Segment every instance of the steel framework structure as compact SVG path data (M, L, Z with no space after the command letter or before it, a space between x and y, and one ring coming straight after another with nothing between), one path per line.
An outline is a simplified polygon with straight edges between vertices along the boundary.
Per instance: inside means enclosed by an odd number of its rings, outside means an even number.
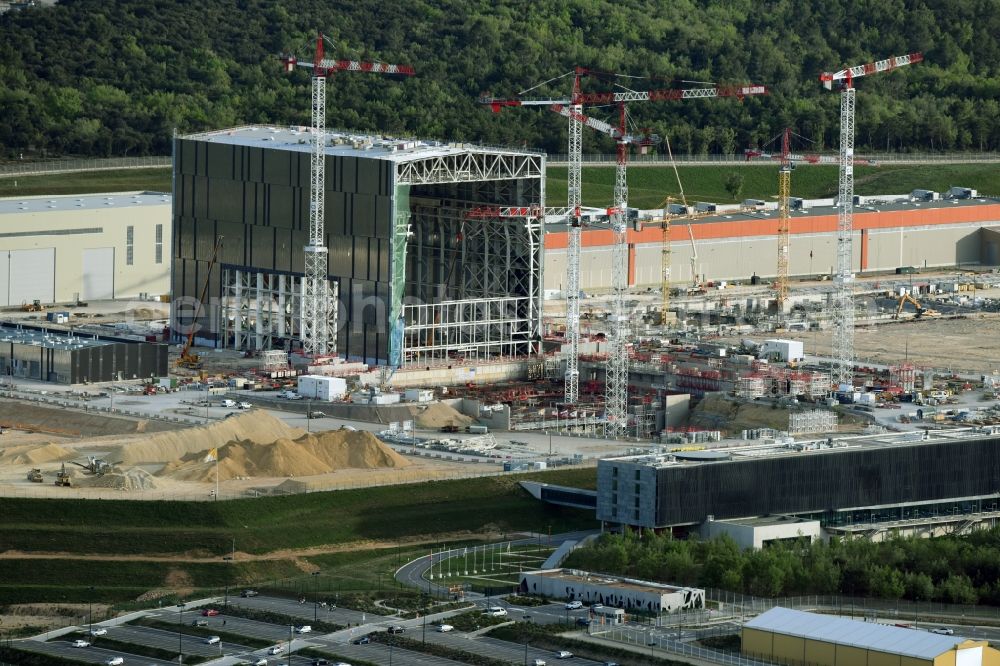
M832 378L835 386L853 385L855 306L853 288L853 223L855 104L854 78L887 71L921 61L923 55L916 53L848 68L834 73L823 72L819 78L826 89L831 89L836 81L842 84L839 164L837 262L834 279L833 326L833 355Z
M223 347L241 350L270 350L278 341L297 337L301 338L303 286L304 278L292 275L259 271L250 271L236 266L223 266L222 277L222 296L219 311ZM329 308L326 312L326 325L328 330L336 331L338 295L337 283L329 280L326 285Z
M414 75L413 68L405 66L345 60L324 59L324 37L321 32L317 38L313 63L300 63L314 69L311 79L311 113L312 147L310 165L309 241L304 250L304 277L302 285L302 308L300 337L304 354L316 358L328 356L335 349L336 319L334 319L334 343L331 348L329 317L331 311L336 315L336 295L332 295L328 286L328 249L325 243L325 192L326 80L328 74L338 71L364 72L388 74ZM282 56L286 71L292 71L300 62L293 55Z

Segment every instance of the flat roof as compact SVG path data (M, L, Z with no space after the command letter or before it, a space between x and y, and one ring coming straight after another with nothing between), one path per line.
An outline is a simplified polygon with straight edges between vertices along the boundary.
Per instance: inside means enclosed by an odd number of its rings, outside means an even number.
M718 523L722 523L750 527L763 527L779 525L797 525L814 523L819 526L819 520L811 519L790 515L771 515L767 516L727 519L711 522Z
M521 155L544 155L540 152L500 147L488 147L470 143L460 143L390 137L338 130L327 130L325 154L333 156L347 156L386 160L399 163L422 159L473 153ZM311 152L312 131L310 127L300 126L255 126L239 127L185 135L180 138L223 144L271 148L306 153Z
M12 343L39 347L47 349L62 350L71 350L86 347L96 347L114 344L116 341L107 340L90 336L68 335L63 332L44 329L33 329L19 328L3 325L0 329L0 344Z
M752 441L744 446L721 449L708 449L704 453L713 452L724 453L726 457L696 457L686 452L682 453L672 452L663 447L660 452L646 453L637 455L602 458L599 463L624 463L657 469L714 464L725 464L756 459L790 456L835 454L850 451L897 446L920 446L933 443L955 443L972 439L983 439L1000 435L996 427L984 426L933 431L889 432L876 435L865 435L807 440L764 440Z
M915 629L903 628L799 611L776 606L743 625L748 628L774 632L786 635L925 659L932 659L953 649L967 639L957 636L945 636Z
M925 209L937 210L955 207L970 207L997 204L998 200L990 198L979 197L972 199L942 199L931 201L914 201L892 202L877 205L867 204L854 205L853 210L855 215L863 215L867 213L911 211ZM778 219L778 212L774 210L766 210L752 211L741 210L729 212L724 212L694 219L680 218L675 223L682 225L690 224L695 225L710 223L751 221L765 219ZM790 211L791 219L827 216L838 215L839 208L833 205L818 205ZM546 229L552 232L563 232L569 227L565 222L554 221L546 223ZM659 224L648 219L639 218L647 224Z
M613 576L606 574L592 573L568 569L551 569L526 572L526 575L533 575L572 582L599 585L613 586L617 588L627 589L655 594L670 593L694 588L676 586Z
M38 213L77 210L88 210L166 205L171 205L171 194L155 192L123 192L96 194L55 196L17 197L0 198L0 214L23 213Z

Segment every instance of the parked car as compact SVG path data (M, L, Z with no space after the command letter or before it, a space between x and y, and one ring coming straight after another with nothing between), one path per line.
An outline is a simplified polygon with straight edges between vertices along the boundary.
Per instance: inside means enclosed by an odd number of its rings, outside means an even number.
M556 652L556 659L569 659L573 657L573 655L571 652L564 650L560 650Z
M108 666L121 666L124 662L124 658L120 656L114 656L107 659L105 663Z
M405 632L404 627L397 625L393 625L388 627L387 632L390 634L400 634Z
M454 627L452 625L446 624L442 624L438 626L437 631L440 632L447 632L452 631Z
M221 638L218 636L210 636L205 639L205 643L211 645L217 644L221 642Z
M108 633L107 629L102 627L94 628L89 631L91 636L102 636Z
M202 618L199 618L192 621L192 626L196 626L201 627L209 625L207 620Z
M570 610L576 610L582 608L583 606L582 602L578 600L574 600L566 603L565 605L565 609Z
M253 662L253 666L267 666L268 663L266 658L260 658Z
M580 626L589 626L590 622L589 618L583 617L578 617L576 620L576 624Z
M303 625L295 627L295 632L301 634L308 633L312 631L311 625Z
M219 610L215 609L206 609L201 612L202 616L208 617L219 616Z
M251 409L253 405L251 403L244 401L242 401L238 403L238 408L242 410L246 410Z
M546 666L546 661L543 659L537 658L532 662L533 666Z
M954 631L952 628L942 627L937 627L937 628L930 629L931 633L942 635L954 635Z
M502 617L507 615L507 611L503 608L498 606L487 607L485 614L495 617Z
M241 592L241 597L247 598L254 597L258 596L258 592L252 589L246 589Z
M85 648L90 646L90 643L87 641L82 639L78 639L72 642L72 646L78 648Z
M369 636L363 636L356 639L352 642L356 645L361 645L370 644L371 640Z
M268 653L270 655L276 655L281 654L284 650L283 646L277 645L269 648Z

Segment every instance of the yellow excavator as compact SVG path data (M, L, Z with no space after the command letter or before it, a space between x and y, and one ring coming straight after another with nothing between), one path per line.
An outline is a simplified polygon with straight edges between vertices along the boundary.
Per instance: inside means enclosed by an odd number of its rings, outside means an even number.
M178 367L194 370L198 370L203 366L199 355L191 351L198 320L206 297L212 270L217 260L222 245L223 237L219 235L214 246L212 258L207 268L205 280L196 308L194 316L189 326L189 333L180 355L176 363Z
M939 312L935 310L923 307L920 302L907 292L899 297L896 310L893 317L894 319L898 319L908 301L915 309L915 318L940 316Z

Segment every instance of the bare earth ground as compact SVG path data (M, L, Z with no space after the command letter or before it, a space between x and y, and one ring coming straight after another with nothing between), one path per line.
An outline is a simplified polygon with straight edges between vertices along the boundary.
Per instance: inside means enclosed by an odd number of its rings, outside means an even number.
M907 360L917 366L925 366L942 372L946 370L963 373L988 374L994 370L1000 370L1000 315L983 313L964 319L952 318L912 320L869 326L859 326L855 332L856 357L860 363L867 361L882 364L895 364ZM831 330L805 333L781 333L782 337L805 341L805 354L829 355L831 348Z

